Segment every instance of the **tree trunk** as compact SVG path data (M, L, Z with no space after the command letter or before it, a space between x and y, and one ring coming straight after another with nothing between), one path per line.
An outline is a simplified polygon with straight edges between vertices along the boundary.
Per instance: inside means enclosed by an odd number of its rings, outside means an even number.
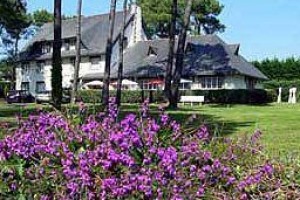
M76 35L76 56L74 70L73 85L71 99L71 103L73 104L75 103L78 86L78 82L79 74L81 59L81 16L82 4L82 0L78 0L77 15Z
M186 41L187 31L189 27L192 3L193 0L186 0L186 6L184 16L184 22L183 27L179 36L178 45L176 55L176 60L174 77L172 87L172 96L170 104L170 108L172 108L176 109L177 107L178 100L179 94L179 90L180 82L182 74L184 61L185 45Z
M177 12L178 8L178 4L177 0L173 0L172 9L172 14L170 27L169 34L169 50L168 61L165 74L165 87L164 89L165 95L167 98L169 102L171 102L172 94L171 89L172 73L174 62L174 50L175 44L176 26Z
M11 82L12 82L11 86L10 86L12 90L16 89L16 71L18 59L19 51L19 43L20 39L19 36L16 36L14 47L13 63L13 67L11 76L12 76Z
M197 35L201 35L201 24L200 19L199 21L196 17L195 21L196 21Z
M62 37L61 16L61 0L54 0L54 38L53 47L52 68L52 80L51 78L52 86L52 95L53 105L56 109L61 110L62 92L62 67L61 52L62 40L61 35Z
M125 29L127 17L127 8L128 0L124 0L123 5L123 13L124 11L123 18L123 24L120 38L119 43L119 58L118 75L117 87L116 102L119 107L121 104L122 83L123 75L123 55L124 47Z
M116 0L111 0L110 12L109 19L109 32L107 40L106 49L105 69L103 80L102 100L103 105L106 107L108 106L109 100L109 92L110 74L110 68L111 62L112 50L113 46L112 45L112 41L114 30L115 19L116 5Z

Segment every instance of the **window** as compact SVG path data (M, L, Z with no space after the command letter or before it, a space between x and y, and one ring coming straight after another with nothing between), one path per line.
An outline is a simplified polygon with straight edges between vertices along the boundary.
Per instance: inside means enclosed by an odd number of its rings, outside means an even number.
M69 50L75 50L76 46L76 40L74 39L70 39L69 42Z
M44 70L45 62L41 61L39 62L37 62L37 64L36 73L41 74L43 74Z
M247 77L245 77L246 87L248 89L254 89L256 84L256 82L253 78Z
M29 91L30 87L29 86L29 82L22 82L21 85L21 90L24 90Z
M103 55L100 55L100 61L105 61L106 57L105 54L101 54Z
M100 69L99 63L100 64L101 57L90 57L91 66L91 70L96 70Z
M157 51L156 53L157 50L152 47L149 47L148 54L148 56L157 56Z
M39 93L43 92L47 89L46 88L45 82L36 82L36 92Z
M180 83L179 90L190 90L191 88L191 83Z
M70 58L70 62L74 67L75 65L75 63L76 59L74 58Z
M223 88L224 78L222 77L215 76L213 77L202 77L201 80L201 88L204 89L221 89Z
M157 83L142 82L144 83L142 83L143 87L143 90L158 90L159 89L161 85Z
M45 53L50 53L51 51L51 47L52 49L51 44L52 43L45 43L42 48L42 53L47 54Z
M186 52L188 53L193 51L194 49L194 45L192 43L188 43L187 47L186 48Z
M128 47L128 38L126 36L123 41L123 45L124 49Z
M30 67L29 63L23 63L21 66L21 71L22 75L27 74L28 74L29 70L29 65Z
M90 57L90 61L92 65L96 65L99 64L100 60L100 58L98 57Z
M69 40L66 40L63 44L63 46L67 52L68 51L70 50L70 44Z

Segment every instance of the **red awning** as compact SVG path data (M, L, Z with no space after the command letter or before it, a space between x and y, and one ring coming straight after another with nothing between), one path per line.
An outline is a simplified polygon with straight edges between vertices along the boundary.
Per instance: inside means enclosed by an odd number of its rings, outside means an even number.
M149 80L149 81L145 83L148 84L162 84L165 82L163 80L157 79L151 79L153 80Z

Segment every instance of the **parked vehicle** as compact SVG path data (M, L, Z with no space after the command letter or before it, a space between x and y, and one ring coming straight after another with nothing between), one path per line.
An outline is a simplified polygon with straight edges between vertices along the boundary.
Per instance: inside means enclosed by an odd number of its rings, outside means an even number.
M12 103L33 103L35 99L30 93L29 91L25 90L12 90L8 92L7 95L6 99L7 103L11 104Z
M44 103L49 103L51 100L51 92L49 91L42 91L44 92L40 92L35 95L36 104L37 103L39 104Z
M38 93L37 93L35 97L36 103L40 104L43 103L50 103L51 101L52 96L51 95L51 91L43 91ZM62 103L70 103L70 99L71 99L69 95L63 94Z

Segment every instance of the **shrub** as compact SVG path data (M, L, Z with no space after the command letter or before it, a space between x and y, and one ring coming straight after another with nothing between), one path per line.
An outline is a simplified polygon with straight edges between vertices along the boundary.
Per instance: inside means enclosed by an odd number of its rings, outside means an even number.
M297 97L298 100L300 97L300 91L299 93L300 87L300 80L293 80L289 81L285 80L280 80L282 81L269 81L264 83L264 87L268 89L268 90L272 90L276 95L276 100L274 101L277 101L278 89L280 87L282 87L282 101L287 102L288 102L289 93L289 89L293 87L294 87L298 88Z
M60 115L43 113L38 116L33 116L11 135L0 141L0 187L0 196L7 199L21 198L26 199L169 199L271 199L291 197L291 199L299 198L299 190L295 186L300 171L295 171L287 176L284 166L267 160L262 156L259 141L261 134L258 130L250 139L242 139L236 142L229 139L212 140L208 129L204 126L193 132L184 132L179 124L162 111L158 119L151 118L148 114L149 108L146 101L141 108L140 116L130 114L117 123L117 110L115 104L111 103L107 114L100 114L88 117L82 124L74 125ZM80 112L85 112L83 105Z
M205 96L205 102L208 103L232 104L264 104L272 102L272 100L269 96L267 91L265 90L261 90L257 89L255 90L205 90L187 91L182 94L184 94L201 96Z
M123 91L122 93L121 102L124 103L141 103L147 98L151 99L151 102L163 102L164 100L163 92L161 91L143 91L145 92L139 91ZM102 94L101 90L82 90L78 92L79 99L80 97L84 103L101 103L101 100ZM116 95L116 91L110 91L110 96L115 97Z
M255 90L198 90L184 91L180 91L180 96L185 95L194 95L205 96L205 103L210 103L233 104L264 104L272 102L276 101L277 96L265 90L260 90ZM121 103L142 103L145 99L149 98L151 103L160 103L164 102L166 98L164 96L163 91L122 91L122 98ZM97 90L85 90L79 92L79 96L80 96L84 103L101 103L101 91ZM116 96L116 91L110 91L110 96ZM143 92L144 94L144 99L143 96Z

